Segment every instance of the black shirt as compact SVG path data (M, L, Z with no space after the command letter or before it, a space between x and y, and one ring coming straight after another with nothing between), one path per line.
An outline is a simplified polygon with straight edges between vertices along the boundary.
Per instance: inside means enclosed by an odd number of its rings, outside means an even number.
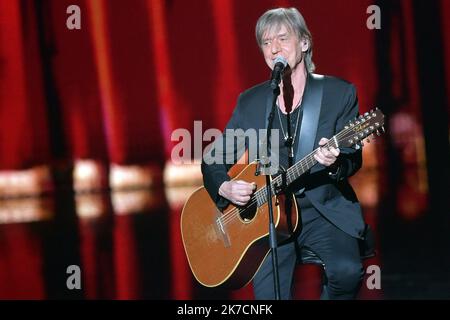
M272 127L274 129L279 130L279 142L277 146L272 146L272 153L278 149L280 166L287 170L288 166L288 159L289 149L285 143L285 138L284 133L287 137L287 115L285 114L277 107L276 113L274 117ZM313 206L303 192L301 195L296 195L297 204L300 209L303 223L311 220L321 215ZM291 134L294 140L294 152L298 146L298 142L303 114L303 108L300 106L291 112L290 116ZM293 165L297 161L301 159L294 159Z

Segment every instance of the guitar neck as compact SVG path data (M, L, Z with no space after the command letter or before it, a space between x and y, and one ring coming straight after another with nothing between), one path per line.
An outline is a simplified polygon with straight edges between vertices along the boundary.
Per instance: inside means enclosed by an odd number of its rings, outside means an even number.
M307 155L302 159L289 168L286 173L286 181L287 185L289 185L296 180L301 176L312 168L317 162L314 157L318 149L316 149ZM326 148L332 147L337 149L338 145L336 137L337 136L333 136L324 146ZM272 184L279 185L282 181L281 175L273 180Z
M315 154L317 149L311 153L306 156L301 160L288 169L286 174L287 184L290 184L300 177L302 175L311 169L317 162L314 157L314 153Z
M301 176L312 168L317 162L314 157L318 149L314 150L292 166L286 171L286 184L289 185L291 184ZM255 193L255 196L257 200L258 206L265 204L267 201L267 190L268 189L264 188ZM271 190L272 194L276 194L276 188L282 185L282 175L279 175L271 181ZM328 148L331 147L337 148L338 144L336 136L334 136L323 146Z
M362 141L371 134L375 134L380 135L379 128L384 132L384 114L377 108L360 116L353 121L351 121L338 133L331 138L323 147L328 148L332 147L336 148L341 147L349 147L356 145L358 149L363 146ZM315 149L291 167L286 172L286 185L288 186L312 168L317 162L314 157L318 149ZM262 188L254 194L259 207L267 202L267 188ZM272 194L277 194L276 189L283 184L282 175L279 175L273 179L270 186L271 188Z

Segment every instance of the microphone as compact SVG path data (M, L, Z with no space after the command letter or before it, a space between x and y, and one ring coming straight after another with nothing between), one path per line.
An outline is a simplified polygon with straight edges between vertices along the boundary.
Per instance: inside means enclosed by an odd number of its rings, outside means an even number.
M274 63L274 67L272 73L270 82L270 86L273 90L277 88L281 80L281 77L284 70L287 65L287 60L283 57L279 56L275 58Z

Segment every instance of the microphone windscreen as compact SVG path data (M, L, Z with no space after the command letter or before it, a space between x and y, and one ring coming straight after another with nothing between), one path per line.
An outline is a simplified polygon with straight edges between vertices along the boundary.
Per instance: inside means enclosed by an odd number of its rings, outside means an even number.
M278 63L282 63L284 68L285 66L286 68L287 62L287 61L284 57L280 56L277 56L274 61L274 65L276 65Z

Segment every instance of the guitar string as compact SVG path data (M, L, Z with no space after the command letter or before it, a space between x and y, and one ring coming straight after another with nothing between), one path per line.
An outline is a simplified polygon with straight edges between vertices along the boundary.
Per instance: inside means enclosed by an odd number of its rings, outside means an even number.
M231 222L240 213L239 208L234 208L236 209L231 210L217 219L225 225ZM246 208L242 209L241 213L244 213L249 210L249 207L258 202L258 197L263 200L266 201L266 194L264 198L260 192L265 192L267 188L261 188L261 189L257 191L253 197L252 195L252 200L251 202L246 204ZM350 128L344 130L337 134L336 135L335 137L341 139L340 135L344 136L348 133L345 131L350 131L352 127L348 127ZM302 159L308 159L312 154L316 153L319 148L317 148L310 153ZM334 138L332 138L328 143L323 146L325 146L329 147L330 142L334 140ZM297 162L293 167L301 163L302 161ZM272 181L278 180L279 176ZM259 195L255 195L258 193L260 193Z
M252 197L250 202L246 204L246 206L240 213L239 208L232 209L217 219L224 225L230 223L238 214L243 213L249 210L249 207L258 202L258 197L257 193L260 193L259 195L260 199L267 201L265 198L268 196L263 197L261 192L266 191L266 188L262 188L256 192ZM328 141L324 146L330 147L330 143L334 142L334 137L336 137L336 139L340 139L351 131L353 127L348 128L343 130L337 134ZM317 148L307 155L301 160L295 164L292 168L299 164L303 167L301 164L302 160L308 159L312 155L316 153L319 148ZM279 176L272 181L273 182L279 178ZM349 137L350 137L354 134L350 134ZM366 137L362 138L363 139ZM344 140L346 139L341 139ZM289 172L288 175L289 177ZM272 183L271 186L272 188Z

